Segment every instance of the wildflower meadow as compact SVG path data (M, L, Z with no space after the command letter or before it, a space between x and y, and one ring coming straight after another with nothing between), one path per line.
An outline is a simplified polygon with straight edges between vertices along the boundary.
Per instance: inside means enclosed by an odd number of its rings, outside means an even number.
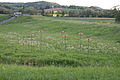
M103 24L98 22L98 23L71 22L67 22L60 19L40 16L22 16L18 18L16 18L16 19L6 23L0 25L0 79L3 80L120 80L120 75L119 77L120 69L120 36L119 38L120 32L120 25L118 24L113 23L109 22L109 24L105 23Z

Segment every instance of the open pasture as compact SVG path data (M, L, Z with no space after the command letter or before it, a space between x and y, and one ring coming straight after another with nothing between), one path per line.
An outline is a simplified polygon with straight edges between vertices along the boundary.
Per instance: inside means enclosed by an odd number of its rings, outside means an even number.
M114 23L115 22L115 18L103 18L105 17L101 18L103 17L99 18L89 17L88 18L84 17L83 18L79 17L58 17L60 18L56 17L55 19L66 21L74 21L85 22L98 23Z
M13 78L11 77L13 76L8 74L11 73L16 73L15 77L16 76L23 74L24 70L24 69L28 71L28 74L30 72L29 76L32 75L30 79L30 80L42 80L82 80L104 80L102 79L109 80L120 80L119 76L120 58L120 29L119 24L112 23L108 24L86 23L80 23L68 22L48 17L36 16L21 16L21 17L1 25L0 26L0 61L1 65L0 66L3 69L0 69L3 73L2 74L4 74L9 75L8 78L5 76L0 73L0 77L7 80L20 80L16 77L17 78ZM36 76L42 72L47 74L46 75L52 74L51 75L58 74L57 77L53 76L52 79L49 75L45 77L45 74L41 77ZM29 79L26 75L23 75L23 80L25 80ZM13 72L14 71L18 71L22 70L21 71L20 73ZM66 73L64 77L62 73ZM37 71L38 69L38 72L33 72L34 70ZM27 67L27 66L33 66L28 68ZM10 71L9 69L14 70ZM94 75L90 75L88 74L93 74ZM5 65L5 69L4 71L4 67ZM100 73L100 77L98 76ZM55 70L55 73L51 73L54 72ZM18 66L21 65L21 67ZM14 65L19 65L17 66Z

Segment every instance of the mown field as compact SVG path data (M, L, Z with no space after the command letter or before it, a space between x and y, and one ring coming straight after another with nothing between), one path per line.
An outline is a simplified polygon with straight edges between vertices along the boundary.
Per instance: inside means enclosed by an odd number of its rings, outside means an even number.
M95 23L91 23L87 21L84 22L86 23L80 22L75 22L63 20L48 17L36 16L21 16L21 17L1 25L0 26L0 73L0 79L5 80L119 80L120 78L120 73L119 75L120 69L120 36L119 38L120 32L120 24L117 24L109 22L109 24L99 22ZM82 35L80 34L78 33L82 33Z

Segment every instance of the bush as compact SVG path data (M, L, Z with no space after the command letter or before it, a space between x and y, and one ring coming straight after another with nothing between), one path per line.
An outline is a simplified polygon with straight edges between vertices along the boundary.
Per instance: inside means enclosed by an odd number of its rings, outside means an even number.
M120 11L118 11L116 15L116 17L115 22L120 23Z

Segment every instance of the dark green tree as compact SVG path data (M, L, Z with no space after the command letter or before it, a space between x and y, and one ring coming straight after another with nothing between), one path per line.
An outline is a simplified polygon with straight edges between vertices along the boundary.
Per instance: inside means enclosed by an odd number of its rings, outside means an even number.
M113 12L115 16L115 21L116 23L120 23L120 5L116 5L118 6L114 6Z
M115 18L115 22L118 23L120 23L120 11L117 11Z

